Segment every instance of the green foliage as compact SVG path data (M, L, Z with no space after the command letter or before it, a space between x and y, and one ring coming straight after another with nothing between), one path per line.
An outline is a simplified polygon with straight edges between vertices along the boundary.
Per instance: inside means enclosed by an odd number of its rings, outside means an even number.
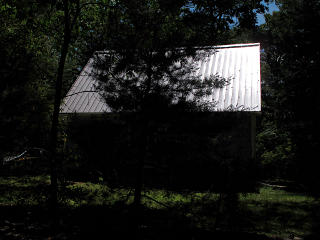
M319 147L319 124L316 116L319 115L319 95L317 91L319 87L318 74L319 76L319 54L320 50L318 42L319 36L318 32L319 24L313 20L318 18L320 6L318 1L289 1L283 0L278 2L280 11L266 17L266 23L261 27L262 33L266 35L263 44L264 52L263 57L263 61L267 66L264 67L263 80L264 117L270 123L276 126L280 139L287 138L283 140L281 146L274 146L273 155L269 152L269 157L286 159L288 165L295 166L295 176L297 180L306 184L310 189L316 193L320 181L316 172L318 166L316 157Z
M295 148L294 143L293 143L289 132L284 132L279 129L273 125L269 125L265 124L262 131L259 132L257 136L257 154L260 158L263 169L262 176L260 177L267 178L288 178L293 179L296 173L296 168L294 160Z
M5 1L0 2L0 19L1 23L0 30L0 53L1 57L0 62L1 81L0 86L0 141L1 145L0 158L7 152L19 152L28 147L43 147L48 149L48 142L53 102L54 88L63 33L63 23L61 1L35 1L31 3L27 1ZM77 38L82 25L88 25L92 28L98 20L94 14L99 9L102 16L100 5L92 4L83 7L84 13L80 21L75 23L75 29L72 33L72 44L70 53L67 59L64 74L62 94L66 93L79 72L80 68L89 57L79 50L79 46L84 46L83 41L88 42L85 38L85 33L89 34L85 28L81 34L81 38ZM70 9L72 17L74 13L73 2ZM74 42L75 38L79 41Z
M49 122L49 118L50 106L49 102L51 92L50 77L47 73L46 68L52 63L44 55L40 56L39 53L44 45L44 40L43 36L39 36L37 30L33 26L36 11L32 9L28 13L28 9L21 10L18 3L13 2L11 3L2 3L0 18L3 23L0 27L1 32L0 39L1 45L0 49L1 61L1 65L0 69L2 77L0 85L0 112L1 116L0 126L2 130L0 136L1 145L3 149L11 151L20 151L25 145L43 146L46 140L46 135Z

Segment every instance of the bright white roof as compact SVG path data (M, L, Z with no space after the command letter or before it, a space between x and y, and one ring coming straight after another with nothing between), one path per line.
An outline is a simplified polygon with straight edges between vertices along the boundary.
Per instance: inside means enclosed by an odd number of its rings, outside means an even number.
M229 84L221 88L213 88L210 101L213 101L217 103L214 111L251 111L256 112L261 111L261 90L260 67L260 43L252 43L250 44L238 44L215 46L216 52L211 53L199 61L199 73L201 78L208 77L212 75L216 75L230 80ZM61 106L60 113L95 113L110 112L110 110L95 88L98 84L91 73L93 69L92 67L93 59L90 59L67 94Z

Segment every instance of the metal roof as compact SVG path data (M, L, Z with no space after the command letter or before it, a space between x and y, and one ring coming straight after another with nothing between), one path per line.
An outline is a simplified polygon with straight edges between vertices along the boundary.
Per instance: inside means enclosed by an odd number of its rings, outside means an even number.
M237 44L216 46L209 49L217 49L213 52L208 50L209 54L198 62L199 66L199 73L202 79L215 75L222 77L230 80L229 84L221 88L213 88L210 101L214 101L216 104L214 111L251 111L256 112L261 111L261 90L260 67L260 43L251 43L249 44ZM94 113L111 112L107 105L96 90L96 86L98 86L98 81L94 79L93 72L93 59L90 59L87 64L83 69L64 99L59 113ZM205 48L200 51L207 51Z

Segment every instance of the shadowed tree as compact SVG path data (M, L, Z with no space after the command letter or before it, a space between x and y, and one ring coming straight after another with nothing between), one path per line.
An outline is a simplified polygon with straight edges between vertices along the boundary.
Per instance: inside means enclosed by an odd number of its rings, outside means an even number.
M206 51L201 51L201 46L209 44L214 45L224 37L224 33L228 28L228 24L232 22L232 18L241 12L252 11L245 8L239 8L238 12L232 10L233 5L226 5L224 10L216 1L211 7L211 16L198 1L181 1L175 2L156 0L141 0L137 1L119 1L117 7L119 11L117 27L113 31L108 50L95 53L94 60L95 77L100 81L98 88L101 92L111 112L135 112L131 127L135 132L137 153L134 157L136 164L136 178L134 198L134 204L138 208L141 202L141 194L143 183L143 167L150 156L148 155L150 144L160 121L169 119L173 112L207 112L212 110L216 104L208 100L213 87L222 87L228 84L228 79L224 79L219 76L212 76L203 79L197 74L198 66L197 61L214 50L206 47ZM206 21L199 24L200 16L206 17ZM210 33L202 34L205 29L210 29ZM198 44L200 48L194 47ZM203 36L202 41L198 40Z

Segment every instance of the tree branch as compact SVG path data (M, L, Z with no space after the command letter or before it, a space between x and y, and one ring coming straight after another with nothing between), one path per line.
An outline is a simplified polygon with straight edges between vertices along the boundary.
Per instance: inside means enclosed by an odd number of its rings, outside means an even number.
M100 91L92 90L88 90L86 91L82 91L67 95L65 96L68 97L82 93L89 92L95 92L96 93Z

